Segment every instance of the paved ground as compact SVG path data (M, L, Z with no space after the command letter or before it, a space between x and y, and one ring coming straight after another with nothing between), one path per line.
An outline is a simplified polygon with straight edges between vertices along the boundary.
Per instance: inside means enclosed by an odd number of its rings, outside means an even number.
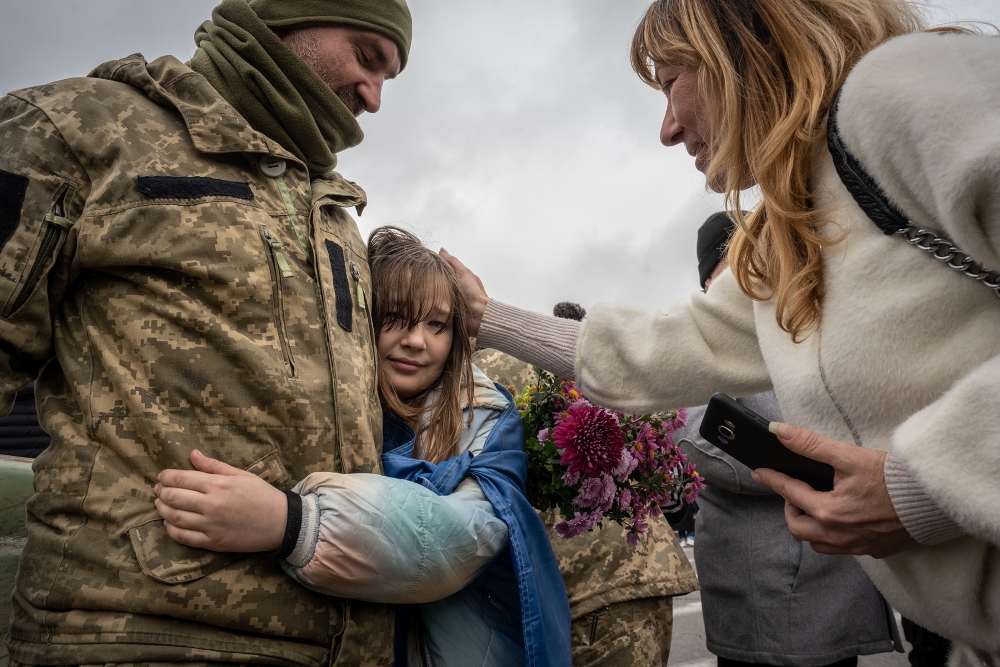
M696 591L688 595L674 598L674 619L671 649L669 660L670 667L715 667L716 663L714 655L708 652L705 646L704 624L702 619L700 593ZM859 667L910 667L904 653L884 653L871 656L860 656ZM693 554L693 547L684 547L685 552L692 564L697 569ZM904 641L907 651L910 647Z

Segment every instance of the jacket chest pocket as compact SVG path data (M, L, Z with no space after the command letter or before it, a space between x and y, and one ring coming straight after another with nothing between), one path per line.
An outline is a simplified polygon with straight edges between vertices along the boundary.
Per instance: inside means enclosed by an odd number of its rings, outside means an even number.
M285 313L284 296L284 282L295 275L282 244L270 231L266 225L259 225L259 232L266 252L273 285L272 292L272 298L275 322L283 359L289 378L296 378L295 362L290 344Z
M8 239L18 238L8 246L5 242L4 260L0 260L7 288L4 294L0 294L0 316L9 319L23 309L38 289L39 285L47 282L47 277L56 262L56 258L74 223L66 217L66 205L72 198L73 190L69 185L56 188L48 211L43 214L39 212L30 219L23 217ZM6 261L6 255L17 256L13 261Z

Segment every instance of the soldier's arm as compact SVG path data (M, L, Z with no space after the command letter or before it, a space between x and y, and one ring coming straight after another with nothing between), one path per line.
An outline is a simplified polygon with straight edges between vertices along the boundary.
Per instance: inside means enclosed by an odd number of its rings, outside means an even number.
M54 125L42 111L12 93L0 99L0 415L9 412L16 391L36 377L41 365L54 356L52 314L58 306L70 278L71 262L76 240L73 222L81 213L85 196L89 189L86 174Z

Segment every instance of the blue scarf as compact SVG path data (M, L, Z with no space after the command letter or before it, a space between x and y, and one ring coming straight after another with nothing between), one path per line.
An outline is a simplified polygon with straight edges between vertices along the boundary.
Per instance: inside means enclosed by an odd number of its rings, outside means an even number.
M497 515L507 526L509 538L509 557L505 549L469 587L489 579L512 579L501 571L513 568L518 588L500 592L502 602L512 609L520 609L526 661L527 667L571 667L570 612L566 590L543 522L525 497L527 465L522 424L511 395L499 385L495 386L511 401L491 431L482 451L474 457L469 451L436 464L413 457L415 433L393 414L383 412L383 462L386 476L418 483L439 495L449 495L466 476L477 480ZM408 628L396 625L396 665L406 665L406 641Z

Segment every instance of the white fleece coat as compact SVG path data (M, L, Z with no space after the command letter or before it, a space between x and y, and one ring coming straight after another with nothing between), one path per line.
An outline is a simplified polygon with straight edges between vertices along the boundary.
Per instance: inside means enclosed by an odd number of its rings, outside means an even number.
M585 322L577 345L576 376L583 392L597 402L638 413L675 406L704 404L715 390L739 396L775 389L786 420L838 440L894 452L941 507L969 534L936 546L921 546L883 560L862 557L860 562L892 605L907 617L958 642L955 661L974 663L971 647L990 654L1000 653L1000 366L1000 299L987 288L952 270L896 236L885 236L862 212L843 185L824 146L813 165L814 204L829 215L823 234L843 239L824 251L825 296L820 327L798 345L777 326L773 302L754 302L741 293L729 271L723 274L708 293L674 305L668 315L609 305L595 307ZM839 131L849 149L909 219L936 230L991 269L1000 268L1000 37L918 34L897 38L873 51L858 64L844 85L838 116Z

